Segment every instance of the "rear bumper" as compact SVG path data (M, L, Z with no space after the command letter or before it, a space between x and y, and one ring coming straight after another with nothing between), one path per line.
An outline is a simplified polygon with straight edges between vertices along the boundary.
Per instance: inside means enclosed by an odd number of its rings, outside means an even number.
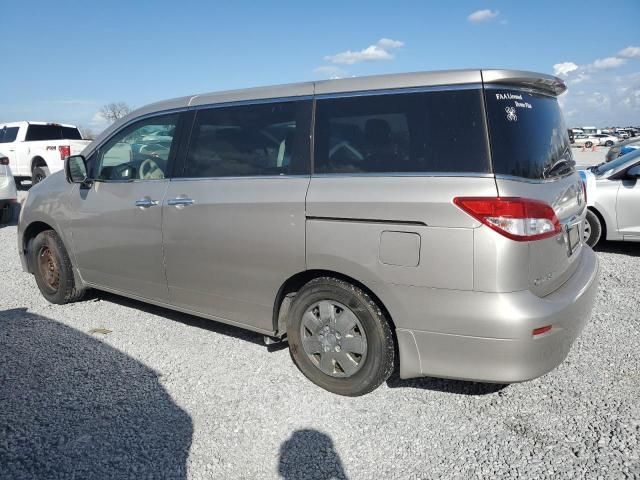
M405 378L429 376L498 383L511 383L529 380L541 376L559 365L566 357L573 343L590 317L598 285L598 259L591 249L584 247L580 264L571 278L559 289L542 299L527 291L509 293L457 292L449 297L448 302L437 302L436 309L449 307L448 311L434 311L427 302L429 295L422 295L414 289L408 299L406 291L399 295L435 320L440 313L452 322L434 321L441 327L437 330L396 327L400 354L400 377ZM533 337L532 329L552 325L551 331ZM442 328L444 322L452 325L452 329ZM427 319L424 323L426 328L432 323Z

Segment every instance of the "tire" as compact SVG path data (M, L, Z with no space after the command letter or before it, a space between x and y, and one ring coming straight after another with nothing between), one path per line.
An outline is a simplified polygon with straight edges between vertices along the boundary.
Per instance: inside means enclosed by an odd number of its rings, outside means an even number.
M590 141L588 141L585 143L585 147L587 148L591 148L593 145L594 144Z
M585 222L585 231L584 240L586 244L593 248L597 245L601 238L602 232L602 227L601 222L598 216L591 210L587 210Z
M288 315L287 335L291 357L298 368L308 379L325 390L344 396L359 396L371 392L388 379L394 369L395 351L393 335L389 323L382 310L367 293L350 283L330 277L321 277L311 281L301 288L295 297ZM320 308L330 315L321 315Z
M12 203L7 203L5 204L0 204L0 224L6 224L10 223L13 219L13 214L14 212Z
M32 178L32 185L34 185L40 182L46 178L48 174L48 169L45 167L37 167L33 169Z
M39 288L43 296L50 302L56 304L63 304L70 303L80 300L84 294L84 289L78 287L75 283L71 261L62 242L56 232L52 230L47 230L40 233L30 242L29 251L30 265Z
M614 142L610 140L609 140L605 142L605 146L608 147L612 147L614 144Z

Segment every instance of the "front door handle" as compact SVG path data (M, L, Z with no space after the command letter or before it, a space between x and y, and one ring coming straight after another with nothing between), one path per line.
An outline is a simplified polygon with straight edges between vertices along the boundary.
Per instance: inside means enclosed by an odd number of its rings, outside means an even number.
M158 205L158 201L157 200L153 200L148 197L147 197L137 200L136 199L135 205L138 207L144 208L148 208L152 206Z
M183 206L192 205L195 203L193 199L184 197L176 197L178 198L169 199L166 203L170 206Z

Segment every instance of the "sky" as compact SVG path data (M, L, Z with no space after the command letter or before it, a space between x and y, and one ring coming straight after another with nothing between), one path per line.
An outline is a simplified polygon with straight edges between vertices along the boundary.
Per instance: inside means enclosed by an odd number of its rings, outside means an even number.
M39 1L21 2L2 0L0 4L1 57L0 64L0 121L37 120L78 124L98 132L108 125L98 112L105 103L123 101L134 107L169 98L205 92L329 78L418 71L484 67L521 69L560 75L570 88L560 99L568 125L624 126L640 125L640 0L594 1L401 1L244 1L145 1Z

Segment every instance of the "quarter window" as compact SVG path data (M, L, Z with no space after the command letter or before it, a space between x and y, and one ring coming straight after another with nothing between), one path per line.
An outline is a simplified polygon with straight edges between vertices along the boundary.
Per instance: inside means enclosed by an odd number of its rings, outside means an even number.
M197 112L192 132L184 174L185 177L269 176L274 175L305 174L309 173L309 145L311 101L290 101L283 102L212 108Z
M19 127L5 127L0 130L0 143L11 143L15 141L18 133Z
M162 179L168 176L169 161L174 143L174 137L179 115L173 114L143 120L124 129L109 140L100 150L96 158L98 163L92 168L91 176L97 180L108 181L118 181L139 179L144 180Z
M360 96L319 100L317 106L315 156L315 173L381 173L404 172L410 173L489 172L489 161L481 91L477 89Z

